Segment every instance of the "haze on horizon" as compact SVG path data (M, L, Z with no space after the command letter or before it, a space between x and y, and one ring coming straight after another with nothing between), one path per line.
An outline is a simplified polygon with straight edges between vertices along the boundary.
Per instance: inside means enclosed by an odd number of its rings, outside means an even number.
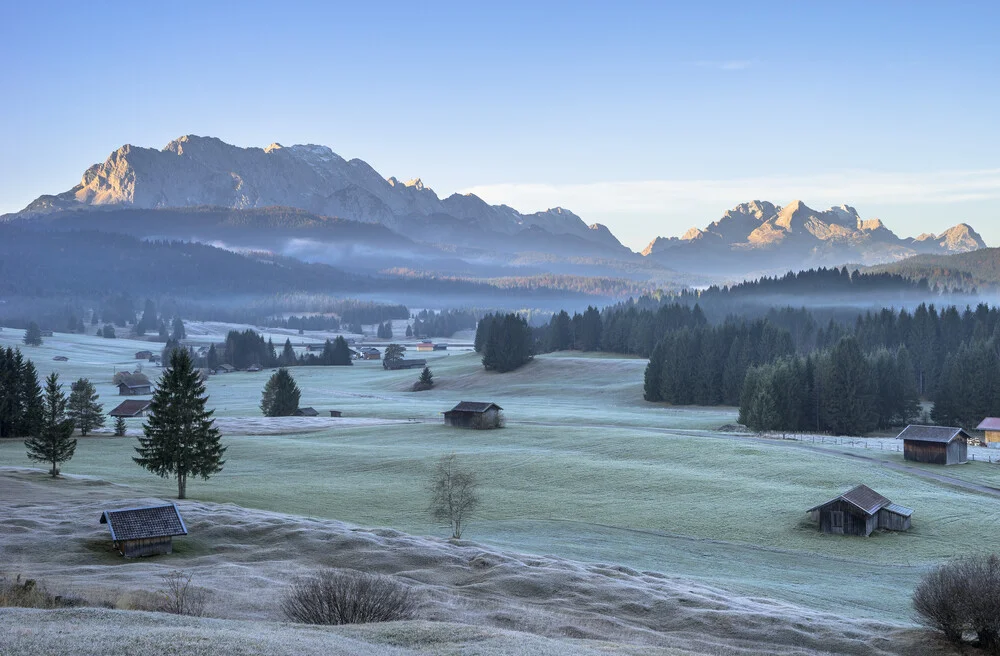
M603 222L628 246L639 250L651 239L703 226L737 203L757 198L784 204L798 197L814 208L850 203L866 218L880 217L900 236L940 231L961 221L972 224L990 245L1000 243L996 208L1000 192L1000 138L993 120L1000 93L990 81L1000 72L1000 49L993 36L1000 12L993 4L954 6L846 3L830 6L784 3L752 8L732 2L703 7L611 6L582 3L513 3L488 9L444 2L430 6L387 2L374 7L334 3L250 4L239 7L139 7L116 2L85 13L68 3L56 8L25 4L10 8L0 30L0 52L10 64L0 71L0 89L9 101L0 108L0 132L6 151L0 162L0 213L19 210L40 194L62 192L78 182L81 172L124 143L160 148L182 134L212 135L239 145L317 143L368 162L386 176L420 177L440 195L468 191L528 213L560 204L589 222Z

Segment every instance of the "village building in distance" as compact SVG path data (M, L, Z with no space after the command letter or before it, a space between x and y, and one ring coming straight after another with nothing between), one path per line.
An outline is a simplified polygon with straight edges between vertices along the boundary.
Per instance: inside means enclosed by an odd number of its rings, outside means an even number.
M134 373L123 373L117 375L119 394L124 396L147 395L152 393L152 385L148 378L143 374L138 372Z
M1000 418L988 417L983 420L975 429L984 432L984 440L987 447L992 448L1000 448Z
M142 417L146 415L151 404L151 400L126 400L109 412L109 416L117 418L118 417L129 418Z
M924 463L946 465L967 463L967 446L971 438L963 429L955 427L949 427L914 425L909 425L899 434L898 438L903 440L905 460Z
M820 530L826 533L844 535L870 536L873 531L881 530L905 531L911 527L912 510L894 503L865 485L858 485L850 490L826 502L808 510L814 521L818 522Z

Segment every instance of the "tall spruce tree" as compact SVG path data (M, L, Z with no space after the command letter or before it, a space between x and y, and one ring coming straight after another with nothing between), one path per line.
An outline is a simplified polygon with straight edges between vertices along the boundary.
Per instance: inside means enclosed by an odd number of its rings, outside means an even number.
M184 324L180 317L174 317L172 324L171 338L175 341L179 342L186 338L186 332Z
M328 364L339 366L348 365L353 365L351 350L343 336L337 336L332 345L330 359Z
M282 367L277 370L266 383L263 389L260 407L264 415L269 417L292 416L298 410L301 393L293 378L286 368Z
M95 428L102 427L105 420L102 406L98 401L99 396L93 384L87 378L82 378L71 384L71 393L68 401L67 416L80 431L82 436L86 437L89 432Z
M178 349L171 353L168 369L162 374L152 398L149 417L143 426L143 436L138 437L139 445L136 449L138 456L132 458L138 465L159 476L166 478L173 476L177 479L179 500L186 498L187 479L192 476L199 476L204 480L221 471L225 462L222 458L227 448L221 445L219 430L214 426L213 411L204 409L208 398L198 372L193 366L190 356L186 350Z
M36 322L32 321L27 326L23 339L23 344L30 346L38 346L42 344L42 338L40 328Z
M58 381L58 375L54 372L46 378L42 419L36 434L25 440L28 458L33 461L51 464L50 474L53 478L59 476L59 465L73 458L77 442L72 436L73 430L73 422L66 418L66 410L67 400Z
M290 366L296 364L296 355L293 347L289 339L286 338L286 341L283 348L282 353L279 359L279 364L282 366Z

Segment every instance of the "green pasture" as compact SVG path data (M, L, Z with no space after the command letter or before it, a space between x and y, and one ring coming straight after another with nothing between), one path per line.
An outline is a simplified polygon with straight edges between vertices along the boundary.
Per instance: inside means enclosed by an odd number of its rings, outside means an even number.
M520 371L503 375L484 373L474 354L434 355L428 358L439 387L426 393L406 392L419 371L386 372L375 362L350 367L296 368L292 372L303 392L302 405L343 410L345 417L412 418L419 422L373 426L330 426L317 431L265 436L226 434L226 469L209 481L190 481L190 498L315 517L334 518L365 526L386 526L412 533L447 536L427 515L428 481L438 456L454 451L481 479L482 507L467 529L465 538L525 552L551 554L592 562L612 562L681 578L695 578L737 591L860 616L910 619L909 596L918 578L933 565L957 555L986 549L1000 539L1000 499L962 490L841 454L843 447L817 452L783 443L728 436L713 430L736 419L732 408L666 408L641 401L642 360L562 354L542 356ZM867 484L898 503L914 508L913 529L906 533L882 533L866 539L823 535L809 522L805 510L860 482ZM110 386L111 369L132 364L128 357L144 343L59 335L40 347L24 350L44 374L55 368L66 382L84 375L96 381L107 410L119 400ZM81 439L75 458L64 467L65 473L95 476L168 498L177 491L173 481L155 478L132 463L134 439L100 436ZM206 386L220 417L259 417L259 394L268 373L213 375ZM461 399L495 401L504 407L509 426L502 430L478 432L444 427L439 414ZM0 466L30 466L20 440L0 441ZM976 464L957 473L990 484L999 468ZM0 333L0 344L13 342L10 330ZM56 354L68 355L68 363L50 360ZM142 422L133 419L133 436Z

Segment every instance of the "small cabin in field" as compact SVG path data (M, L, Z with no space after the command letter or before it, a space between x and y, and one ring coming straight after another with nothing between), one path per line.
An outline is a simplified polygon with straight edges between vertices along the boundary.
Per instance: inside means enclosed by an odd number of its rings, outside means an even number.
M909 425L897 437L903 440L904 448L904 459L910 461L944 465L959 464L967 462L967 444L971 437L961 428L952 427Z
M168 505L104 511L99 522L108 526L115 549L125 557L129 558L172 553L172 540L174 536L187 535L188 532L176 505Z
M152 351L147 350L143 350L135 353L135 359L142 360L147 360L151 359L153 355Z
M315 417L319 415L318 411L311 407L302 407L304 408L299 408L295 411L294 416L303 417Z
M449 411L444 413L444 420L446 425L460 427L479 429L501 428L503 424L502 408L493 402L472 402L462 401Z
M906 531L911 527L912 510L894 503L865 485L858 485L848 491L822 504L808 510L814 521L818 522L821 531L832 534L868 536L876 530Z
M434 351L434 344L428 340L424 340L416 345L416 349L418 352L423 351Z
M231 373L236 371L235 367L227 363L218 365L216 369L217 373Z
M359 354L359 358L365 360L381 360L381 352L377 348L371 347L365 347L360 349Z
M61 355L57 355L57 356L52 357L53 361L67 362L69 358L66 356Z
M338 410L329 410L330 416L333 417L341 417L342 415L342 411Z
M148 378L142 373L123 373L118 376L119 394L127 396L142 395L146 395L151 394L151 384Z
M1000 418L989 417L984 419L975 429L984 432L984 440L987 447L994 448L1000 448Z
M109 416L114 417L122 417L127 418L142 417L146 415L151 405L151 400L126 400L109 412Z

